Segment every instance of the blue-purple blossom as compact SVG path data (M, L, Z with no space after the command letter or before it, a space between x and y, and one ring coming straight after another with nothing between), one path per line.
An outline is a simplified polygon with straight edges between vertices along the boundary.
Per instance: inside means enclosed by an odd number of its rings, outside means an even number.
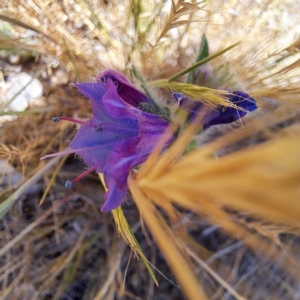
M100 173L104 173L105 184L108 190L105 194L105 202L101 209L104 212L114 209L121 205L125 198L128 190L127 183L127 177L131 169L136 167L146 160L148 156L152 151L155 145L167 128L168 122L160 117L143 111L138 108L141 102L151 103L145 94L138 90L122 75L115 71L109 70L97 76L96 83L81 83L75 85L82 94L90 100L93 113L91 118L85 122L64 117L58 118L61 120L67 120L81 125L80 129L70 144L72 150L46 156L43 158L72 153L76 153L81 157L89 168L72 182L66 181L66 187L70 187L81 178L94 170ZM54 121L59 121L56 117Z
M249 112L253 111L257 109L257 105L255 100L246 93L241 91L228 91L226 98L231 102L236 105L237 108L233 107L229 107L219 106L216 108L208 108L202 103L198 101L194 101L190 99L182 93L174 92L173 96L176 100L179 107L186 111L190 112L189 119L192 122L199 114L203 114L201 119L201 123L205 129L213 125L226 124L234 122L245 116Z

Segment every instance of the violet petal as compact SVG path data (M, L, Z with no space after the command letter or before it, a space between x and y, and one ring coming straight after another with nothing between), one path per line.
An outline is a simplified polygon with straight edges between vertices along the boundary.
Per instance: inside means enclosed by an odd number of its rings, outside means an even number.
M105 200L103 206L101 207L101 211L103 212L107 212L112 210L115 209L120 206L125 199L127 194L128 188L127 184L120 188L115 185L115 182L112 178L109 172L104 172L105 183L108 189L104 196Z
M104 94L106 93L105 84L99 83L88 83L84 84L80 84L76 85L78 88L85 96L90 98L93 111L93 117L87 122L95 126L93 127L82 126L70 144L71 149L79 149L86 148L86 151L81 150L79 154L88 166L97 166L97 172L103 172L106 160L111 150L116 143L124 139L137 136L139 132L138 120L132 117L131 113L128 118L125 114L123 118L116 118L110 115L102 101ZM112 102L121 100L118 98L111 98L110 101Z
M96 79L96 82L105 82L109 79L110 79L115 83L117 87L118 93L123 100L127 103L135 107L138 107L141 102L148 103L152 104L151 103L151 102L147 96L142 92L134 87L128 80L128 79L121 74L113 70L106 70L98 75Z
M127 103L122 99L118 93L117 88L110 78L108 79L106 83L106 92L103 96L102 101L106 109L109 113L111 115L118 118L121 118L125 116L131 117L129 116L136 117L139 111L139 109Z

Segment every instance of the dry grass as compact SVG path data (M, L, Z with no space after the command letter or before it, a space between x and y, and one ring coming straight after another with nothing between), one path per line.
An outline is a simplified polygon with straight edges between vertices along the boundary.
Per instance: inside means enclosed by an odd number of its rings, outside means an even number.
M4 94L8 76L16 74L19 68L42 81L43 93L41 100L17 116L1 125L0 156L12 165L22 176L20 181L0 186L1 215L0 248L0 267L1 299L182 299L233 299L299 299L299 219L300 179L299 106L300 56L298 30L299 9L297 1L225 1L223 5L218 1L201 2L189 1L84 1L41 1L5 0L0 3L1 101ZM130 77L132 65L137 68L151 84L173 76L195 62L203 31L207 36L211 55L240 41L238 46L207 63L215 76L210 88L226 87L246 90L258 101L259 110L238 124L210 130L199 138L200 148L182 158L186 145L198 129L193 126L187 128L164 154L155 151L137 173L130 174L129 182L133 200L123 204L124 213L146 257L153 266L159 286L155 284L141 260L134 259L134 254L119 235L111 215L98 212L102 202L103 189L96 174L88 176L71 191L64 188L64 181L76 176L83 167L74 157L46 162L38 160L43 155L65 149L76 130L65 123L53 124L50 119L56 115L86 117L91 113L87 103L70 83L92 80L97 73L107 68L117 69ZM158 91L151 87L153 95L162 103L170 103L171 97L167 90ZM4 110L1 103L1 116L14 114Z

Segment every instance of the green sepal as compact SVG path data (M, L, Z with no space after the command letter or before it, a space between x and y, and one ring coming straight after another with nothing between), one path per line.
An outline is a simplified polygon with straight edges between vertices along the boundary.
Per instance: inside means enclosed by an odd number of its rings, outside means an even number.
M150 103L140 102L138 108L145 112L159 116L167 120L168 121L170 121L170 115L171 115L170 111L168 107L158 107L154 106Z

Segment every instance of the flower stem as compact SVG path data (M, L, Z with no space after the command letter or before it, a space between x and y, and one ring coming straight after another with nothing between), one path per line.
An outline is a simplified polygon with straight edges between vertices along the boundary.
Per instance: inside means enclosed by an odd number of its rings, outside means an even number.
M146 82L135 66L132 66L132 69L133 73L137 79L141 82L142 87L144 90L149 99L154 107L159 111L159 107L154 100L149 91L147 87L147 83Z

